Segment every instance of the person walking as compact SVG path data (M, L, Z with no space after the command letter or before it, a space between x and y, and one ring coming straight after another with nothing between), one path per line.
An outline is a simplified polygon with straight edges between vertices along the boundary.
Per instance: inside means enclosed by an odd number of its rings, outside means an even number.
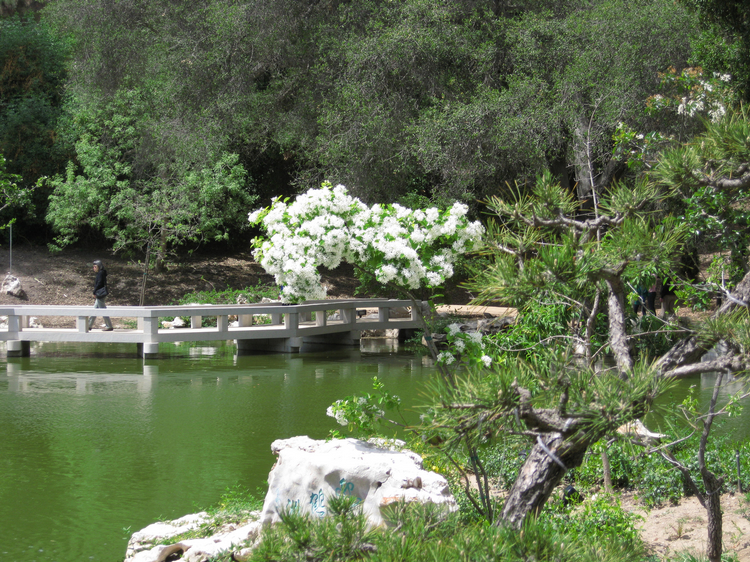
M95 301L94 308L106 309L105 299L108 295L107 282L107 273L101 260L95 260L93 263L93 270L96 275L93 293L95 297ZM113 327L109 317L103 316L103 320L105 324L103 331L112 331ZM92 329L96 316L91 316L88 321L88 330Z

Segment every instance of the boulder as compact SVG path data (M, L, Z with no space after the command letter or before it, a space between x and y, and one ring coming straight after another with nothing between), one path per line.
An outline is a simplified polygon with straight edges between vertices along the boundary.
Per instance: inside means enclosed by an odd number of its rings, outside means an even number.
M280 521L280 511L290 509L321 517L327 515L327 499L339 494L354 496L361 502L362 510L372 527L383 526L389 506L403 500L409 502L432 503L444 506L447 511L456 511L457 505L443 476L423 469L421 456L408 450L393 450L371 443L349 438L326 441L313 440L305 435L272 442L271 449L279 457L269 476L269 486L261 516L262 524L267 525Z
M667 435L650 431L640 419L636 419L621 426L617 430L617 432L624 436L629 437L637 441L649 444L657 443L662 439L668 437Z
M411 318L411 313L410 308L404 307L394 307L389 309L389 318ZM377 317L377 313L375 316Z
M3 293L13 296L22 300L28 300L27 296L21 285L20 280L14 276L9 273L5 278L2 285L1 289Z
M152 549L154 542L182 534L198 527L208 519L206 511L194 514L190 514L173 521L154 523L134 533L128 542L126 554L126 559L133 557L139 552L148 549Z
M480 331L485 334L494 334L506 330L515 323L515 317L511 316L504 316L500 317L496 317L484 318L477 321L477 331Z
M259 519L260 512L253 512L247 515L251 520L241 524L230 524L223 527L214 535L200 538L186 539L170 544L161 544L154 546L155 542L165 543L171 537L176 537L188 531L198 528L201 524L210 521L205 511L197 514L188 515L174 521L155 523L133 534L128 544L125 562L163 562L167 560L179 560L189 562L205 562L226 551L242 550L255 545L260 535L261 527Z

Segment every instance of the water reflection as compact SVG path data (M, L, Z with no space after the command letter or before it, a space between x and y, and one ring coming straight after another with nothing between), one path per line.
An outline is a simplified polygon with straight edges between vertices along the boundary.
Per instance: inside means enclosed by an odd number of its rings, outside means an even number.
M76 395L83 395L101 392L104 385L119 384L132 385L138 393L151 393L154 389L158 379L159 365L142 365L142 375L86 373L61 373L40 372L33 370L28 360L25 366L9 358L6 368L8 385L6 390L11 393L46 393L55 391L62 392L68 392L72 390Z

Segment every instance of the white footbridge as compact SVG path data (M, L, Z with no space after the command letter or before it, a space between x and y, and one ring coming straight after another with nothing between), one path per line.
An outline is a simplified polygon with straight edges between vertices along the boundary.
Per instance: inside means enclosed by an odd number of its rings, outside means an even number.
M418 313L411 300L377 299L318 300L294 305L276 303L229 305L125 306L112 306L105 309L95 309L91 306L40 306L34 305L0 306L0 315L8 318L0 328L0 341L4 341L8 358L30 356L30 342L134 343L138 356L149 359L158 357L159 344L167 342L214 341L235 340L238 354L286 352L291 353L321 345L358 345L362 331L399 329L399 338L408 337L415 329L421 328ZM95 315L99 325L103 315L119 320L115 324L133 327L117 327L112 331L88 328L88 318ZM190 325L183 327L165 327L166 317L190 317ZM57 317L56 325L69 323L71 327L44 327L45 317ZM215 318L215 326L203 327L203 318Z

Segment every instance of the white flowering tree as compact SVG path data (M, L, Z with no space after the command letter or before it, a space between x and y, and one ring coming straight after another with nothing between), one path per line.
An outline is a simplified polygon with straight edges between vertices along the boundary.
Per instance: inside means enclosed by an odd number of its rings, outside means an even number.
M353 265L360 271L373 277L380 283L398 289L410 298L419 314L431 354L436 361L438 356L414 293L420 287L439 287L453 275L457 256L478 248L483 231L482 225L467 218L467 206L457 202L448 210L433 208L414 210L395 204L369 206L349 194L344 186L325 183L318 189L311 189L290 203L279 198L269 207L252 212L249 217L251 224L260 224L267 234L267 238L254 240L254 256L267 272L275 276L276 283L282 287L282 302L294 302L325 298L325 289L321 283L319 267L333 269L345 262Z

